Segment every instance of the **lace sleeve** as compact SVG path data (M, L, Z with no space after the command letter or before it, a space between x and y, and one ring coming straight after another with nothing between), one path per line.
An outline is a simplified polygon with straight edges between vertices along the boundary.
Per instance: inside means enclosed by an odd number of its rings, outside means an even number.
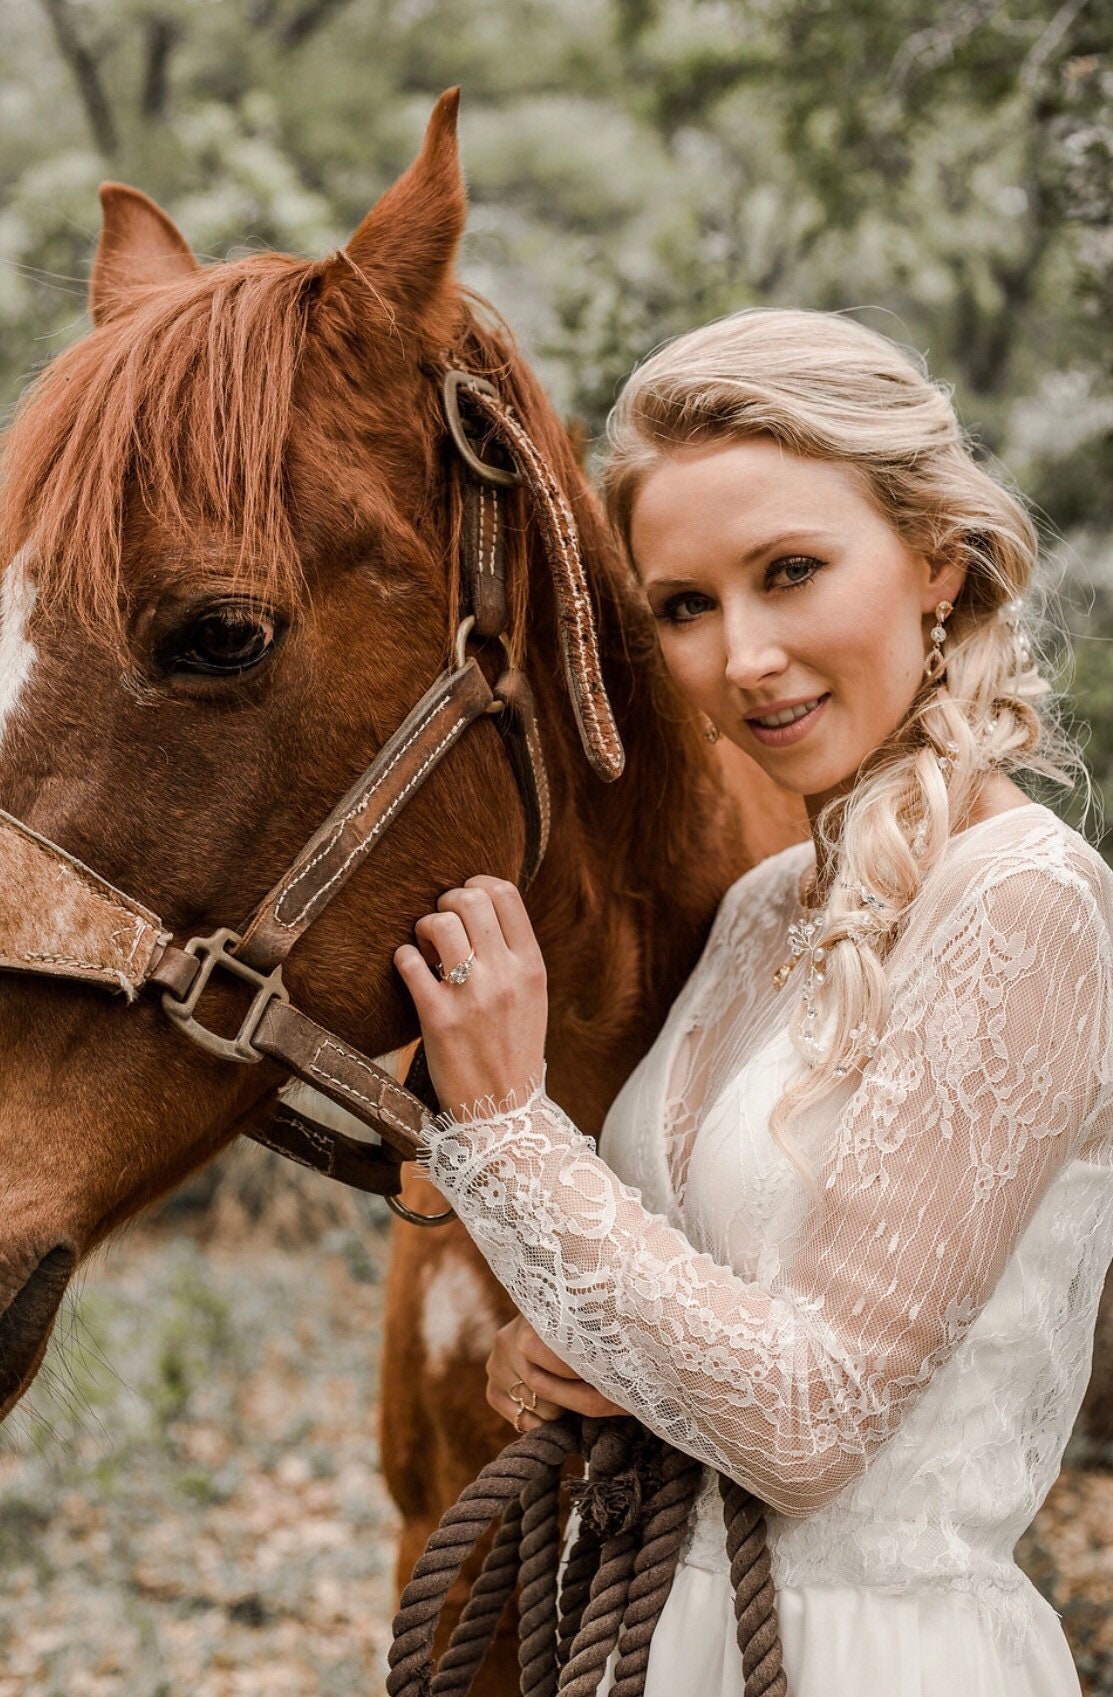
M675 1445L731 1476L783 1514L802 1516L823 1506L865 1467L983 1309L1041 1197L1061 1167L1097 1136L1107 1137L1113 1045L1109 916L1087 884L1029 868L944 905L896 991L886 1032L856 1091L831 1125L821 1177L822 1205L780 1250L780 1271L770 1287L745 1280L701 1253L619 1181L563 1113L539 1088L517 1111L438 1125L427 1153L429 1175L451 1202L518 1307L555 1351L588 1381Z

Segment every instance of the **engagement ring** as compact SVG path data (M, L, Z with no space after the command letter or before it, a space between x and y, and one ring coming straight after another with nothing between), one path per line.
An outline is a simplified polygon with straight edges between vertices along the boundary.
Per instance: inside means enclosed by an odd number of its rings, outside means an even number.
M444 982L454 985L461 985L465 983L470 975L476 957L474 949L467 958L451 969L446 971L442 963L438 969L441 977Z

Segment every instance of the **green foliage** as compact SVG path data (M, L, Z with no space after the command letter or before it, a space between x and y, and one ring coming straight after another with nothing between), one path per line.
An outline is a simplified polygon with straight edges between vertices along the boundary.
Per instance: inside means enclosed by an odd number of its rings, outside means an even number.
M772 303L861 310L878 327L926 351L935 374L953 383L965 420L1059 529L1079 532L1078 572L1096 571L1112 524L1113 345L1106 329L1113 303L1113 82L1107 14L1098 0L951 0L929 9L912 0L381 0L16 0L5 20L6 85L0 96L0 390L12 402L28 375L83 326L83 289L98 223L94 184L105 175L136 182L165 204L202 255L218 257L259 243L312 254L340 242L412 155L434 96L451 82L463 85L462 141L473 203L463 274L508 316L560 405L598 431L625 371L664 337L740 305ZM1096 753L1113 744L1105 697L1091 694Z

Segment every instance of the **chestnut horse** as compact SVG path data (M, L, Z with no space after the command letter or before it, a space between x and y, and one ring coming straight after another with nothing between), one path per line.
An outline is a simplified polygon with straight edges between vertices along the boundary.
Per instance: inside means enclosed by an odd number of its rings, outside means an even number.
M557 617L541 545L524 506L513 510L507 553L515 631L535 693L556 825L528 903L550 971L549 1088L590 1132L655 1033L698 952L723 889L754 857L801 834L802 816L751 768L724 785L720 763L664 672L647 612L617 553L563 431L509 338L454 279L465 213L452 92L436 105L419 158L369 213L343 251L316 262L267 253L201 268L171 221L141 193L109 184L91 286L92 333L56 358L26 395L7 440L0 523L0 806L156 912L176 940L244 920L448 660L459 613L438 372L448 358L494 380L552 469L577 518L591 583L605 679L627 756L624 778L608 788L586 767L559 665ZM69 1274L111 1232L264 1117L285 1077L275 1064L230 1065L185 1042L150 1000L128 1005L83 985L0 974L0 1165L5 1203L0 1231L0 1416L34 1379ZM516 879L526 841L519 793L496 726L487 718L463 736L285 963L296 1004L368 1054L398 1049L416 1037L416 1018L390 957L442 891L480 870ZM508 1305L459 1227L436 1234L396 1227L383 1380L383 1465L405 1520L402 1572L440 1511L508 1435L484 1401L483 1357ZM753 798L749 847L730 792L741 787ZM411 1173L406 1200L429 1212L431 1187ZM232 986L212 985L213 1002L231 1019Z

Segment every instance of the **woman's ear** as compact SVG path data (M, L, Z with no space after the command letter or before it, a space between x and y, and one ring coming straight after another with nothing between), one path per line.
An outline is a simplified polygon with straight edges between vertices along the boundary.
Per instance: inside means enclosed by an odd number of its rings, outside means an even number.
M925 560L926 568L922 601L922 610L925 616L933 615L935 607L944 600L955 606L966 579L967 565L965 558L952 553L932 560Z

